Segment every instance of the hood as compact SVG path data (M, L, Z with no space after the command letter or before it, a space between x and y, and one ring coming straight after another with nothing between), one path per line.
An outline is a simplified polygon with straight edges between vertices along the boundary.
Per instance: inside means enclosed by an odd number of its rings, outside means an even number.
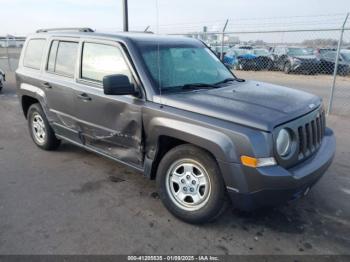
M250 81L244 82L233 82L231 85L216 89L204 90L199 90L187 92L167 94L163 94L161 101L165 105L209 116L266 131L272 131L274 127L312 111L322 103L321 99L315 95L285 87L261 82Z

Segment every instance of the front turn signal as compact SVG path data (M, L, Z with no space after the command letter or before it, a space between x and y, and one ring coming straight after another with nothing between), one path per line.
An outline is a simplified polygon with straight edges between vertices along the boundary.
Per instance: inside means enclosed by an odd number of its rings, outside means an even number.
M251 167L255 168L265 166L270 166L275 165L277 164L275 159L273 157L265 158L256 158L243 155L242 157L241 155L241 163L245 166Z

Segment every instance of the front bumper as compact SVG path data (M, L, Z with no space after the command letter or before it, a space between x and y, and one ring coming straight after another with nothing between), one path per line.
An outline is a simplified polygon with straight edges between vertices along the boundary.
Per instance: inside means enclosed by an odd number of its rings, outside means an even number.
M240 209L249 211L258 208L279 205L298 198L308 193L309 189L320 179L332 162L335 152L336 145L333 131L327 128L320 148L308 159L294 167L287 169L280 166L274 166L255 168L245 167L240 164L224 163L219 163L224 176L228 192L234 206Z

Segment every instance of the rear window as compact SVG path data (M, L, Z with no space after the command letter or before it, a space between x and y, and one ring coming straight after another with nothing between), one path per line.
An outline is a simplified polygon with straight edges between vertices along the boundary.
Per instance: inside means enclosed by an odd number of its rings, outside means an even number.
M45 39L30 39L28 43L26 49L24 57L23 66L28 67L39 70L41 66L41 62L43 53L45 47L46 41Z
M47 68L48 71L63 75L70 77L74 76L75 67L77 58L78 44L77 42L57 41L53 41L50 50L49 58Z

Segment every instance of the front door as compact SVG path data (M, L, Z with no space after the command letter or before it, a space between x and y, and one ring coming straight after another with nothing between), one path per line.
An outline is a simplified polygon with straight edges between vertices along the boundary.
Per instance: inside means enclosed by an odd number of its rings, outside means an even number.
M127 60L118 44L114 43L94 42L82 42L80 76L75 91L75 96L77 109L78 121L80 128L82 141L86 146L127 163L137 166L141 166L143 161L142 152L142 112L143 100L129 95L115 96L117 95L105 95L103 91L102 80L105 75L118 74L123 74L129 77L131 82L135 83L134 78Z

